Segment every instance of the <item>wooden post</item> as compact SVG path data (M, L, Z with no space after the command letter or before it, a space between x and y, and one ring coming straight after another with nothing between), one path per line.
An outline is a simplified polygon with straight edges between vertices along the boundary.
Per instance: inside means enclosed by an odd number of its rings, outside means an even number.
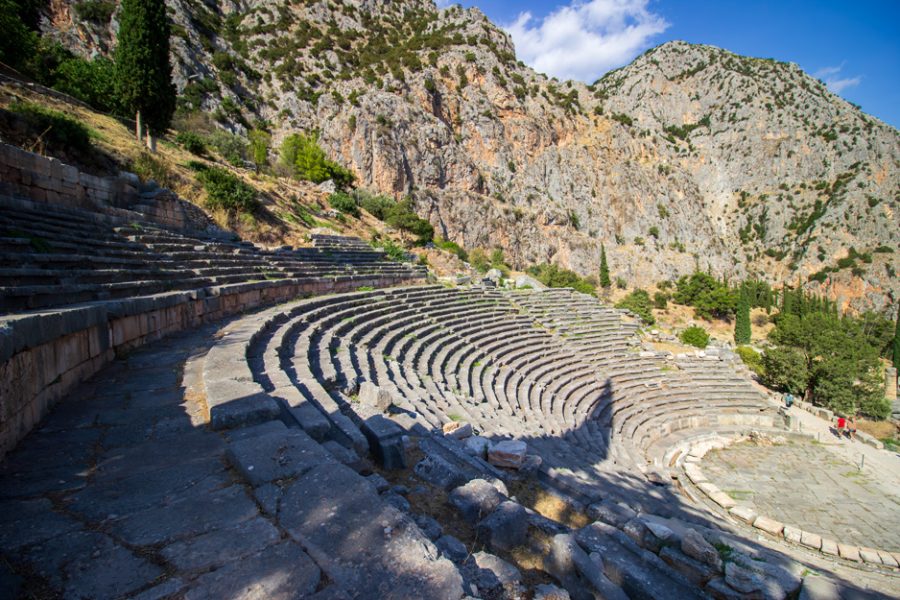
M146 139L146 143L148 150L152 153L156 153L156 136L151 133L148 128Z
M138 110L136 113L136 138L138 141L142 141L143 136L141 116L141 112Z

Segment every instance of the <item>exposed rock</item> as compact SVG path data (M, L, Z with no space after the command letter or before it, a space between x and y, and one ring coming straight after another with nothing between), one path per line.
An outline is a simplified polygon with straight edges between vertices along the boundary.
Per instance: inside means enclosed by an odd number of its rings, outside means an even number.
M475 479L453 490L449 496L449 501L463 516L467 521L474 523L489 515L506 497L492 484L482 479Z
M725 579L727 584L734 589L740 592L747 594L761 591L763 586L761 578L754 572L737 565L733 562L728 562L725 566Z
M443 535L435 541L435 545L443 556L456 563L462 562L468 555L468 551L465 545L458 539L450 535Z
M465 448L467 453L478 458L487 459L487 450L491 442L486 438L478 436L473 436L465 440Z
M443 425L442 430L444 435L447 437L458 440L462 440L471 437L473 433L471 424L462 422L451 421Z
M522 466L525 460L527 451L527 443L517 440L506 440L497 443L491 444L488 449L488 462L499 467L518 469Z
M722 560L717 550L699 533L695 530L691 529L687 529L682 537L681 544L681 550L688 556L713 567L719 571L723 570Z
M483 540L489 548L503 551L509 551L525 543L529 523L527 512L520 504L510 501L503 501L491 513L477 524L476 529L479 540Z

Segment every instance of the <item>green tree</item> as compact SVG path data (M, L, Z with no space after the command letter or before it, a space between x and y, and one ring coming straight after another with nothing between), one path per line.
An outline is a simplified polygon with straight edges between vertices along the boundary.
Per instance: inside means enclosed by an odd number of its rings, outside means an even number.
M737 307L735 325L734 339L736 344L741 345L749 344L751 340L750 303L748 292L745 287L742 287Z
M648 293L642 289L634 289L631 293L616 304L616 308L627 309L639 316L647 325L651 325L655 324L655 318L652 312L652 303Z
M14 68L24 71L29 70L29 63L32 59L38 44L37 34L29 28L22 16L23 9L13 0L0 0L0 29L3 33L0 37L0 61Z
M800 351L789 347L777 347L766 349L762 356L762 364L764 372L763 383L769 387L799 395L803 395L807 391L809 380L809 374L805 357Z
M900 307L898 307L898 313L896 318L895 329L893 340L892 363L894 367L900 370Z
M610 288L612 283L611 280L607 262L607 258L604 245L601 245L600 269L599 272L600 284L602 288Z
M249 143L250 153L256 169L257 174L262 169L268 165L268 153L271 141L271 135L266 131L259 129L254 129L249 132Z
M122 0L119 21L118 43L115 51L116 67L116 85L120 101L124 107L136 115L136 135L140 140L146 123L148 148L155 152L155 137L168 128L176 106L176 89L172 81L169 54L170 31L164 0Z

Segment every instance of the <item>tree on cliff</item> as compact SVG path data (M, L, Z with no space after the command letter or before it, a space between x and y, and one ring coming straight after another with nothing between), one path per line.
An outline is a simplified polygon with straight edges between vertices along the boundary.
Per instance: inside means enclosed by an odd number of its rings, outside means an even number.
M601 244L600 272L599 270L600 284L602 288L609 288L611 285L611 280L605 250L605 246Z
M174 113L176 104L176 90L172 81L169 54L170 31L164 0L123 0L121 5L120 24L116 53L116 88L122 104L136 114L136 136L140 140L146 123L147 146L151 151L155 151L155 137L166 130Z

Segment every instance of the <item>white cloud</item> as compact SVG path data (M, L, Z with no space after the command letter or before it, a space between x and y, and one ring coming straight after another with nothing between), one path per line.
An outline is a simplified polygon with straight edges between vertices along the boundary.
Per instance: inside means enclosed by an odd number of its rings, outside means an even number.
M859 85L862 79L862 76L848 77L840 77L842 71L845 63L835 66L828 66L820 69L813 73L814 77L823 81L831 92L839 94L845 89Z
M610 69L624 65L649 46L651 38L668 29L669 23L663 18L647 9L648 0L572 0L571 4L559 8L542 19L537 19L529 12L522 12L515 21L505 27L512 37L519 58L539 71L564 79L570 78L591 82Z

